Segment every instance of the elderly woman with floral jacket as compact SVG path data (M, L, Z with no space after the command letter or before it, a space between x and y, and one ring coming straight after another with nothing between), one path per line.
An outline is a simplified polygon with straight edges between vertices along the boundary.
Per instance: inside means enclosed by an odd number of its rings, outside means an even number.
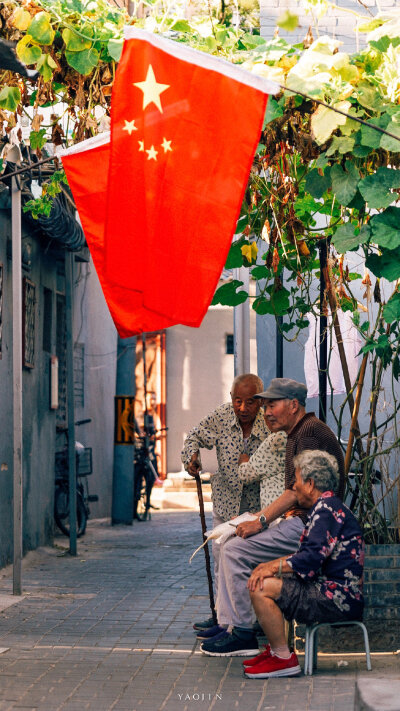
M352 513L334 493L337 488L338 468L336 459L325 452L317 450L307 450L295 457L296 477L294 488L299 505L308 509L308 520L304 529L297 552L289 556L258 565L249 579L248 586L253 606L259 621L270 643L263 653L244 662L246 676L250 678L266 678L274 676L290 676L300 673L300 668L296 655L290 652L285 638L283 617L303 623L342 621L362 618L363 606L362 582L364 555L364 543L360 526Z

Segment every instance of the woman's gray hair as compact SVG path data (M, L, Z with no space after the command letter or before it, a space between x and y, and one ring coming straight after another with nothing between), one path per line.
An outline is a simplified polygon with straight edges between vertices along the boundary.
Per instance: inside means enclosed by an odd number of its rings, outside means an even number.
M305 450L294 457L293 462L296 469L299 469L301 476L304 482L308 480L313 479L317 489L323 492L329 490L337 491L339 483L339 478L338 463L335 457L321 450Z

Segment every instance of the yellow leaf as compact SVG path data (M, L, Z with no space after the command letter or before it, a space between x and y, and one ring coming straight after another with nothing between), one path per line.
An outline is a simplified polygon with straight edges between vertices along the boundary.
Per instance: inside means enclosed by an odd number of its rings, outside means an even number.
M345 124L347 117L343 116L324 106L319 106L312 116L311 121L312 135L317 144L321 145L325 143L336 129L340 126ZM335 104L334 107L347 113L351 106L350 101L342 101Z
M241 250L242 256L251 264L255 263L256 259L257 259L258 249L257 245L254 241L250 244L241 246Z
M245 245L241 247L241 250L242 256L250 262L252 261L251 254L251 249L252 251L251 245Z
M32 19L30 13L22 8L17 8L12 15L10 19L10 24L16 28L21 31L25 31L28 27Z

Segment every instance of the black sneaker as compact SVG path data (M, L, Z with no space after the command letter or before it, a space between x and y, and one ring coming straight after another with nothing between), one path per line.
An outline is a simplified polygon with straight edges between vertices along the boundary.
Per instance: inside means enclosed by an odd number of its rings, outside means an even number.
M201 622L197 622L193 624L193 629L196 630L203 630L208 629L212 627L214 627L215 624L212 616L206 620Z
M196 635L197 639L202 640L208 640L218 635L222 632L226 632L226 629L222 627L217 624L211 628L205 629L198 631Z
M232 634L228 634L219 639L207 641L202 643L200 648L203 653L209 656L224 656L228 657L239 656L253 656L259 653L259 649L256 636L254 636L247 638L240 638L233 629Z

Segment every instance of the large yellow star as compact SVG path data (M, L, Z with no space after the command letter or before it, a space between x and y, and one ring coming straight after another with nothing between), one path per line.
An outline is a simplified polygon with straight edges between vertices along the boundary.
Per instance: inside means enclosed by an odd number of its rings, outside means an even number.
M158 151L155 150L154 145L152 145L150 149L146 149L146 151L144 151L148 153L148 160L154 159L156 161L157 159Z
M169 85L157 83L151 63L148 68L146 79L145 81L132 84L138 87L143 93L143 111L149 104L154 103L161 113L163 112L160 99L160 94L170 87Z
M130 136L133 131L137 131L138 129L135 125L135 119L134 119L130 121L125 120L125 125L123 128L123 130L128 132Z

